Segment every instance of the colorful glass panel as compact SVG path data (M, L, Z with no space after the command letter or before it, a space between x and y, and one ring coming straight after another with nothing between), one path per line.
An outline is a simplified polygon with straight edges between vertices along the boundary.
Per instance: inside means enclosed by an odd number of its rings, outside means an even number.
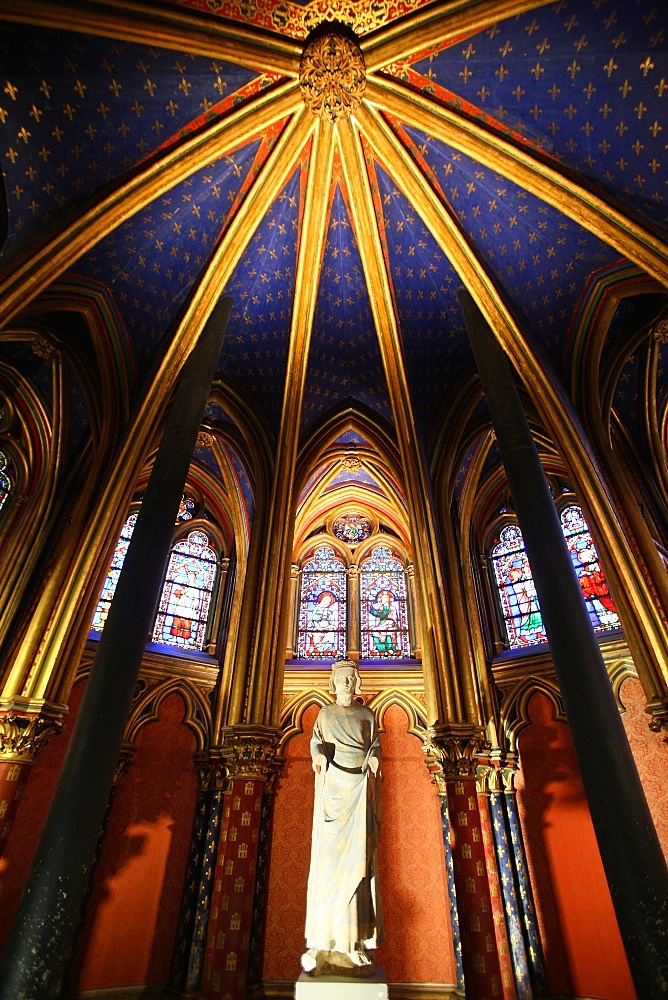
M361 619L361 658L402 658L410 656L410 641L409 637L405 572L402 562L395 557L389 547L380 545L373 549L370 556L362 562L360 570Z
M320 546L314 552L312 557L303 564L302 573L297 652L298 658L321 659L331 659L344 656L346 649L346 580L345 565L330 546Z
M372 524L369 519L358 514L351 513L335 521L332 528L334 534L337 538L351 546L355 546L369 537L372 531Z
M184 521L191 520L194 514L195 508L195 502L191 497L186 494L184 494L181 499L177 516L177 521Z
M203 648L212 594L216 576L217 562L216 554L210 545L208 536L202 531L196 530L189 533L187 537L174 545L168 567L153 634L153 642L199 651Z
M599 632L622 627L599 562L598 555L581 508L577 506L569 506L562 511L561 516L562 529L564 533L594 630Z
M529 563L525 552L523 539L519 526L511 524L503 528L499 537L499 541L492 550L492 561L510 648L514 649L548 641L543 624L541 613Z
M125 522L115 549L110 568L102 589L97 607L94 614L91 629L99 632L103 630L128 548L137 518L137 514L132 514Z
M0 450L0 510L1 510L9 496L12 488L12 482L8 472L8 461L6 455Z

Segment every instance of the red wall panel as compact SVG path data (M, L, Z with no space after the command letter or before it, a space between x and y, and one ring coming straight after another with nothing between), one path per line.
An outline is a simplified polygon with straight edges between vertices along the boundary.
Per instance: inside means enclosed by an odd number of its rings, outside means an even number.
M130 985L164 985L168 981L190 845L198 782L193 766L195 738L181 723L185 706L180 696L173 692L161 703L158 720L141 729L132 766L119 780L82 929L72 981L80 991Z
M546 696L538 693L531 698L529 711L532 724L521 733L519 744L521 768L517 778L518 802L546 961L548 992L559 995L596 997L608 1000L633 1000L635 995L596 841L573 747L567 725L555 721L553 705Z

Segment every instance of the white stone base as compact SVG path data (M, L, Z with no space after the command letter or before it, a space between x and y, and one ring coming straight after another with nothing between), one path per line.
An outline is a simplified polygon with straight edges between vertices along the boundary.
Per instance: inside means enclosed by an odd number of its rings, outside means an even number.
M331 975L321 975L315 976L302 972L295 986L295 1000L388 1000L388 990L384 967L378 967L372 976L356 978Z

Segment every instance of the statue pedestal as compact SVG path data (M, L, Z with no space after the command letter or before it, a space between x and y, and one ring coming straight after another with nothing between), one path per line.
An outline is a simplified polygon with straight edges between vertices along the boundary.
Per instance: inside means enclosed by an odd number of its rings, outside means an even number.
M372 976L358 978L330 975L321 975L315 976L302 972L295 986L295 1000L388 1000L388 989L384 968L379 967Z

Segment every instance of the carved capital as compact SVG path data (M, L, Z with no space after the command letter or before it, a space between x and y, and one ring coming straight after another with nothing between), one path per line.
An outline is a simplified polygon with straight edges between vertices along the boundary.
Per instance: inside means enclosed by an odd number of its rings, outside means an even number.
M222 749L229 778L234 779L238 778L264 781L273 784L284 763L277 755L279 740L279 731L273 728L260 726L230 726L223 730L223 744Z
M61 731L63 724L62 718L45 716L34 714L24 715L13 711L9 711L0 715L0 760L29 764L33 764L39 752L53 734Z
M128 772L132 765L134 756L137 748L134 744L124 743L121 747L114 774L114 785L116 785L121 777Z
M478 755L490 749L490 744L481 728L465 724L452 724L447 726L431 728L426 734L422 749L425 754L427 766L440 791L442 782L456 778L468 778L477 779Z
M650 716L649 729L653 732L659 732L664 731L667 733L666 738L668 741L668 703L664 698L656 697L647 703L645 707L645 712Z
M340 119L349 117L358 107L366 86L366 70L363 55L358 45L344 33L331 32L326 34L318 34L306 47L301 58L299 80L304 102L316 116L329 119L335 123Z
M213 747L195 755L195 766L198 776L200 791L227 791L229 787L229 774L227 765L225 760L223 748L219 747Z

